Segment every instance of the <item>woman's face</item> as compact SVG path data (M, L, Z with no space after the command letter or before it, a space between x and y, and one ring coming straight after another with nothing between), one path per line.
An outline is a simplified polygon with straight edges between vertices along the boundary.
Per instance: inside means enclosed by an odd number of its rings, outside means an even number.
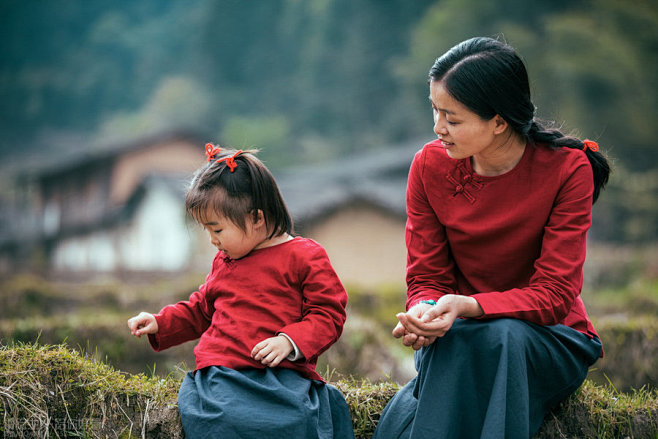
M442 81L430 81L430 99L432 104L434 120L434 131L441 140L441 146L446 149L448 156L454 159L462 159L478 155L485 154L489 151L493 151L497 147L494 143L498 129L498 116L486 121L456 100L446 91Z

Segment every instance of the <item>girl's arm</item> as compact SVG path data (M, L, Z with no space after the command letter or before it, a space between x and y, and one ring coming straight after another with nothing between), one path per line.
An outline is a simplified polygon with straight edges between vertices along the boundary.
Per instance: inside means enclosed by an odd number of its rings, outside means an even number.
M301 284L303 298L302 309L302 320L288 325L280 329L277 333L284 333L292 339L307 361L312 361L339 339L346 317L345 307L347 303L347 294L334 270L324 249L318 245L310 254L306 260L299 262L303 265L300 269L302 273Z
M157 333L149 334L149 341L154 350L160 351L187 341L194 340L200 337L210 325L214 311L214 304L207 296L207 285L214 278L222 257L218 252L213 261L211 271L207 276L204 284L200 286L198 291L192 293L188 301L184 301L164 307L160 312L154 316L158 329Z
M183 301L173 305L169 305L163 308L159 313L154 316L158 329L157 333L149 334L149 341L152 347L156 351L160 351L187 341L194 340L200 337L210 325L214 309L212 307L205 298L205 284L200 287L199 291L193 292L188 301Z

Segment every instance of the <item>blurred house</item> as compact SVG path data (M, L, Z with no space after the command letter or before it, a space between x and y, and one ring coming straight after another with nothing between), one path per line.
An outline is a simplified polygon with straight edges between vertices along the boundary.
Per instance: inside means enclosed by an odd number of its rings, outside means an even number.
M335 269L345 284L350 285L372 286L380 284L404 284L406 253L404 238L404 228L406 219L405 196L407 175L414 153L422 147L422 140L389 148L374 150L345 158L331 163L293 169L276 175L281 191L295 220L297 233L316 240L326 248Z
M189 235L185 217L181 209L181 200L190 174L204 162L203 142L190 134L172 133L143 139L132 143L117 145L33 166L19 176L18 186L22 193L18 198L22 201L17 209L20 220L11 222L8 235L0 237L0 247L5 267L17 264L38 265L58 273L158 271L183 269L188 266L194 240Z
M142 139L136 142L89 153L61 163L49 163L20 176L20 183L30 214L22 213L19 221L1 218L10 225L0 237L0 253L5 270L15 268L17 264L34 264L35 260L51 272L127 274L161 272L207 271L214 252L203 230L186 216L183 205L184 193L191 173L204 163L203 141L191 135L176 133ZM298 233L318 241L326 248L337 272L347 285L372 285L403 282L405 257L404 237L406 176L413 154L420 147L421 141L412 145L391 149L379 150L327 164L286 170L274 174L294 218Z

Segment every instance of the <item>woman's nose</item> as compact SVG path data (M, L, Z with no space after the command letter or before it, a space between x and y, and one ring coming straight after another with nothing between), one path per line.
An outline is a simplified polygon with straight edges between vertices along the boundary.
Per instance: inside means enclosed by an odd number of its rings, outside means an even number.
M437 115L434 119L434 125L433 129L436 135L443 135L447 134L447 129L445 125L445 122L441 120L442 119L438 116Z

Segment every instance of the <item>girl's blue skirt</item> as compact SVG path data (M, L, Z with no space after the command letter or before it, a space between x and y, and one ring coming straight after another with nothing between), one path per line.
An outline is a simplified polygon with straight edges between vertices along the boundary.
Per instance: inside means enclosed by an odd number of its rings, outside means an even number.
M583 382L591 365L600 357L602 347L599 338L593 339L565 325L541 326L515 319L477 320L458 319L444 337L438 339L431 345L416 352L415 358L418 375L396 394L381 414L373 439L487 438L529 438L537 432L547 411L576 390Z
M257 439L288 439L293 438L346 439L354 438L350 414L345 399L338 389L328 384L305 378L296 371L280 368L234 370L229 368L213 366L187 374L181 386L178 397L179 410L186 438Z

